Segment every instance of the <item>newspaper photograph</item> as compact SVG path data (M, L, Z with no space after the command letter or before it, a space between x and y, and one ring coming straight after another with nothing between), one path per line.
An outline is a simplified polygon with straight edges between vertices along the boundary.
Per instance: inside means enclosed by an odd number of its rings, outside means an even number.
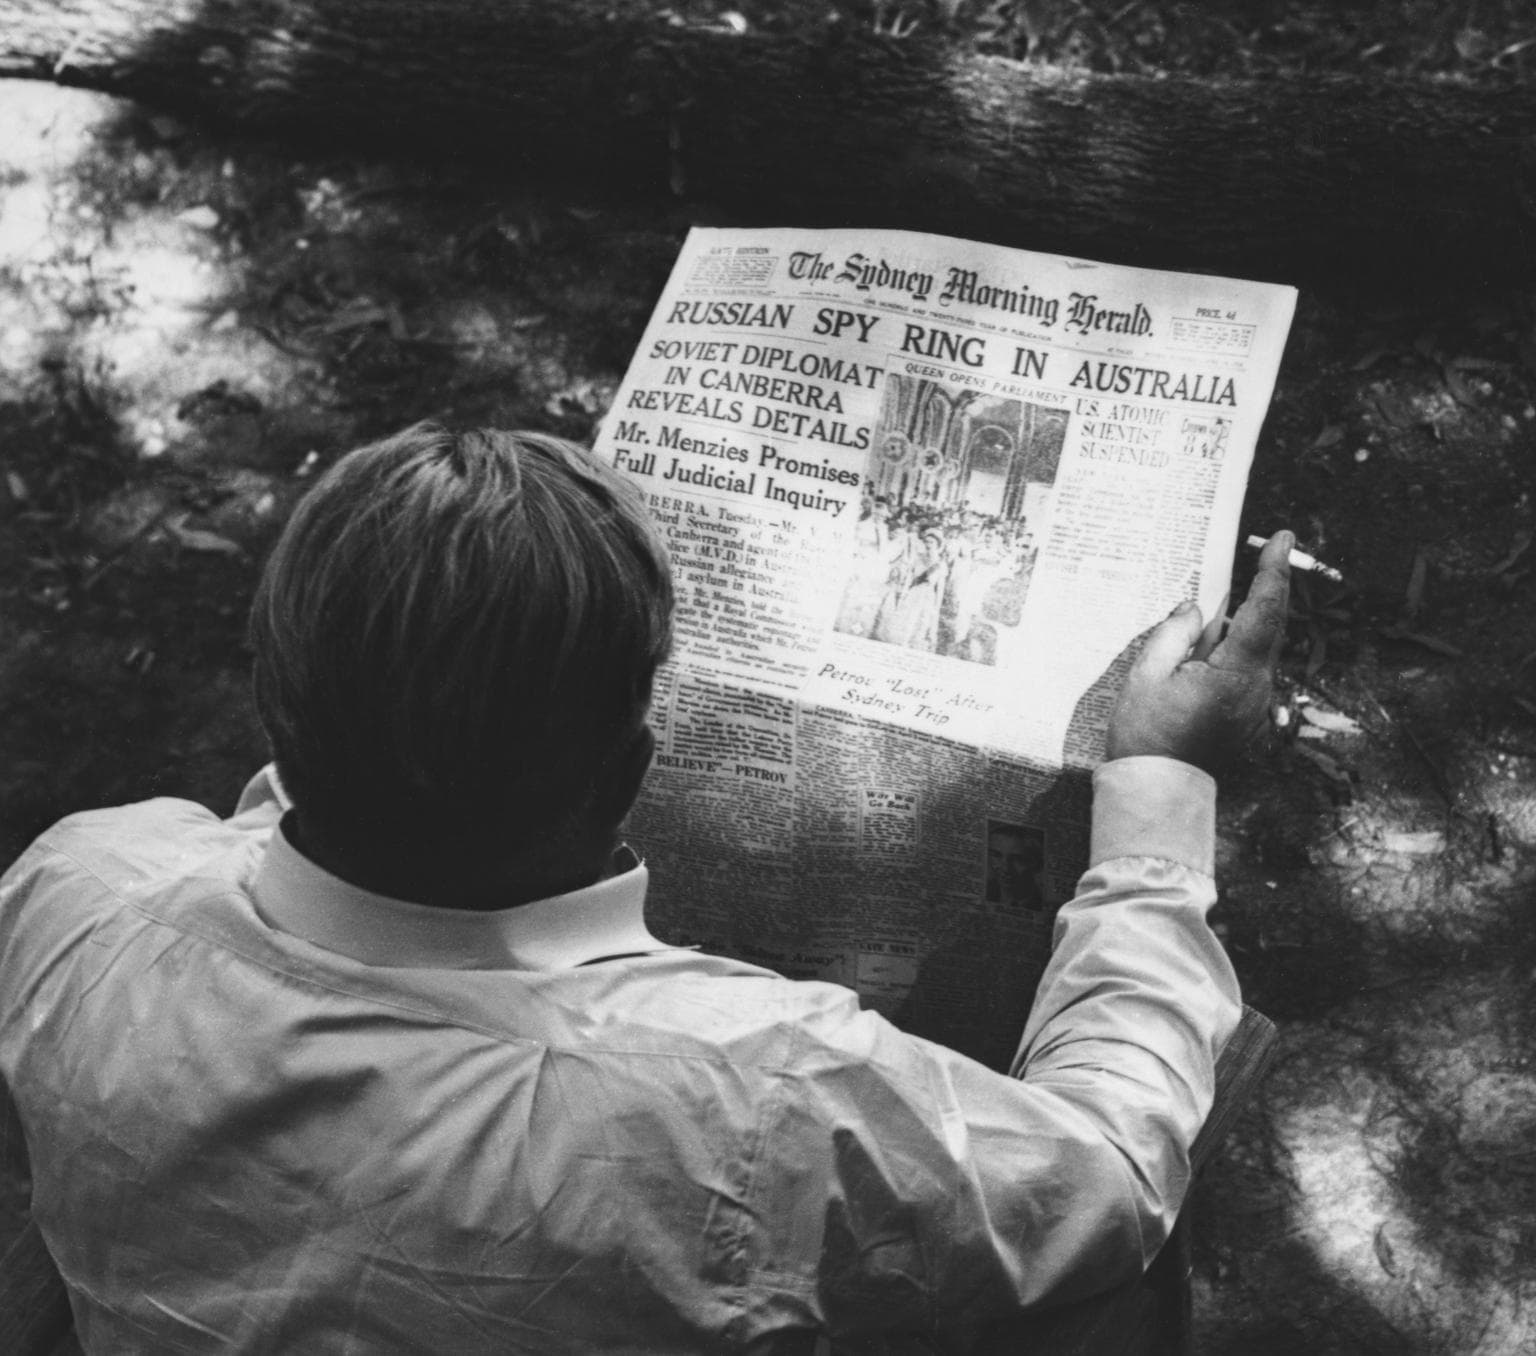
M597 451L640 486L670 545L678 597L676 649L655 693L656 766L629 828L636 847L665 868L650 913L663 934L754 960L785 974L844 982L900 1024L995 1063L1006 1063L1048 953L1052 918L1086 864L1090 773L1100 756L1109 707L1138 637L1187 597L1209 616L1224 603L1247 475L1295 305L1292 288L1107 265L902 231L694 229L688 238L597 440Z

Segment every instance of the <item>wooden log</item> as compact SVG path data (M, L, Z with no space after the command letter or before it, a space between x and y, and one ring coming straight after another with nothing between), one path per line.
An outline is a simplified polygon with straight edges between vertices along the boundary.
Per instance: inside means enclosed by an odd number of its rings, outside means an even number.
M794 34L758 34L679 24L631 0L12 0L0 38L0 72L101 89L258 131L307 139L336 138L413 154L469 156L502 171L628 194L671 190L759 221L904 226L1124 261L1221 270L1297 280L1375 275L1412 290L1447 280L1516 281L1536 271L1536 94L1519 85L1325 78L1227 81L1076 73L965 54L943 44L834 27Z

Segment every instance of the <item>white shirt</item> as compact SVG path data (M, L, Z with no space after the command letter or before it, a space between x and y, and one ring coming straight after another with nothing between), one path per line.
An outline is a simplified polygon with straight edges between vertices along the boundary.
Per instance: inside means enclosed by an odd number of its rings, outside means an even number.
M793 1335L914 1332L957 1345L1018 1307L1103 1289L1149 1261L1171 1225L1187 1183L1187 1151L1211 1104L1214 1057L1240 1015L1235 978L1204 917L1212 901L1213 786L1204 774L1164 759L1108 763L1096 776L1093 865L1058 918L1056 946L1010 1077L894 1028L844 989L662 944L645 931L643 865L566 896L493 913L452 912L381 898L331 877L287 844L271 782L259 776L234 819L168 799L70 817L41 838L0 881L0 1066L26 1130L34 1179L33 1211L67 1284L86 1352L527 1353L762 1351Z

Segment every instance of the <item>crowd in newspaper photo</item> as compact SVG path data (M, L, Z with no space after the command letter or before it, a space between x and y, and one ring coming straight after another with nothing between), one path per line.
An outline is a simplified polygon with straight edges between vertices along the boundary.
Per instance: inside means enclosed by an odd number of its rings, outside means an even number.
M990 666L1016 637L1065 434L1066 412L1015 399L983 396L972 388L955 391L936 381L894 374L888 379L854 537L852 570L835 623L837 631Z

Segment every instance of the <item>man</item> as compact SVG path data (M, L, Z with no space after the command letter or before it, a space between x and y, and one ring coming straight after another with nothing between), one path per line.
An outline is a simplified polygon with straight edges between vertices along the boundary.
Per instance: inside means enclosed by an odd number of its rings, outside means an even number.
M1239 1015L1235 979L1210 929L1214 767L1262 720L1285 608L1287 533L1269 544L1250 598L1214 650L1187 606L1153 632L1126 686L1098 782L1092 866L1061 915L1055 953L1010 1078L899 1032L840 989L665 945L644 928L645 870L618 838L652 751L646 703L670 636L671 591L664 550L633 489L579 450L549 438L417 428L339 461L299 506L270 560L252 611L256 700L276 757L228 821L174 799L73 816L43 836L0 882L0 1070L14 1095L32 1155L33 1211L67 1285L86 1352L673 1352L798 1350L814 1332L866 1339L900 1333L953 1349L1018 1307L1101 1289L1144 1266L1166 1234L1186 1185L1188 1148L1211 1102L1213 1059Z
M988 902L1002 903L1037 910L1044 906L1043 874L1045 858L1043 831L1025 826L989 820L987 836L987 870L985 898Z
M940 615L940 607L948 568L944 556L942 530L929 523L908 537L908 549L894 564L889 574L887 589L876 616L872 632L873 639L931 653L935 646Z

